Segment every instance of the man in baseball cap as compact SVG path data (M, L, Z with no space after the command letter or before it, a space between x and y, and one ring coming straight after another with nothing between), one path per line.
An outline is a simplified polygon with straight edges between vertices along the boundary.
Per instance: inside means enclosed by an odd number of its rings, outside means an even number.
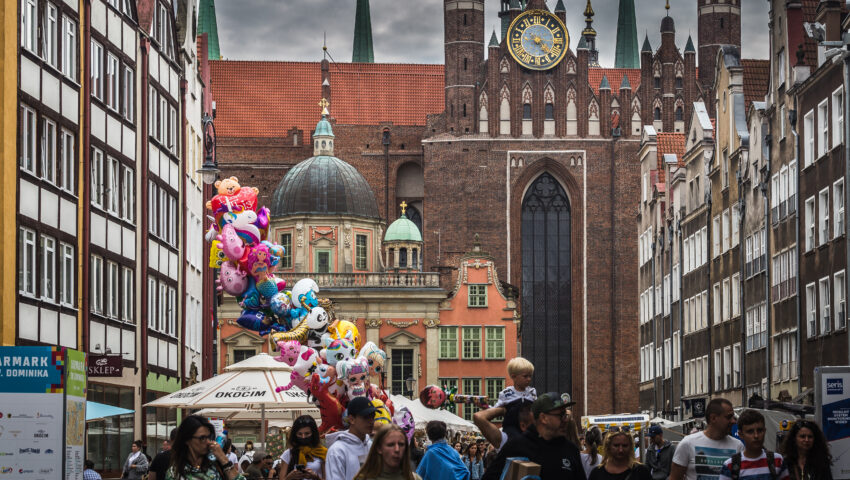
M376 409L367 397L355 397L348 402L346 417L350 426L348 430L339 433L327 451L325 465L327 479L351 480L365 461L371 444L369 436L373 431Z
M645 435L650 441L646 454L646 462L651 472L653 480L664 480L668 478L670 474L672 461L675 451L675 447L668 441L663 438L663 431L661 427L657 425L653 425L647 431Z
M509 439L485 473L482 480L494 480L500 478L507 458L514 457L525 457L541 466L540 476L541 480L553 479L566 480L584 480L585 476L578 447L567 440L564 432L569 417L567 407L574 405L569 395L555 392L548 392L538 396L531 407L535 422L521 435Z

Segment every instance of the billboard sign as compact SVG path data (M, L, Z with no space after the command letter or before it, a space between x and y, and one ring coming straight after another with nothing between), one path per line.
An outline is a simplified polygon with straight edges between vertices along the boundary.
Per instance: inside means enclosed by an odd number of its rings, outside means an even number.
M832 475L835 480L850 479L850 423L850 366L840 367L815 367L815 418L825 434L833 458Z

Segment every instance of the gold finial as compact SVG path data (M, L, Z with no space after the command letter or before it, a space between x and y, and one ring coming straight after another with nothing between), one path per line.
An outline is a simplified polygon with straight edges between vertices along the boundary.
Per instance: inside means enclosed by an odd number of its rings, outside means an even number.
M324 98L322 98L318 105L323 108L322 109L322 115L325 116L329 114L327 107L329 106L329 102Z
M402 211L401 212L404 217L405 215L406 209L408 206L408 204L404 201L402 201L400 205Z
M667 10L667 14L669 17L670 4L669 0L667 0L666 3L665 9Z

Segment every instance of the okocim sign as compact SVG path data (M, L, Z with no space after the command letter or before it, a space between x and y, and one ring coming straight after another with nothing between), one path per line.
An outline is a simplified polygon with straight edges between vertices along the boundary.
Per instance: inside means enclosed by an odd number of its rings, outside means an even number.
M89 355L87 370L89 377L120 377L123 373L122 359L121 355Z

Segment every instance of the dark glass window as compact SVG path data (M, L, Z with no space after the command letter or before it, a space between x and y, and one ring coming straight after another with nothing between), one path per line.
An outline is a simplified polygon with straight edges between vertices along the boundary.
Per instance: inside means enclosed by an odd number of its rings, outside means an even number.
M403 248L399 249L399 261L398 263L400 268L405 268L408 266L407 263L408 252L406 248Z
M355 268L359 270L367 270L367 236L358 234L356 237L356 250L355 254L356 260Z
M291 249L292 241L292 233L283 233L281 236L281 245L284 249L284 254L281 259L281 268L292 268L292 253Z
M326 251L317 252L317 273L330 273L330 252Z
M547 103L545 106L545 119L548 120L554 120L554 107L552 103Z
M654 120L659 121L657 120L661 120L661 109L658 107L657 106L654 110Z
M525 120L529 120L532 118L531 115L531 105L527 103L523 105L523 119Z
M675 84L675 88L680 89L684 88L683 87L683 78L681 77L676 77Z
M678 121L682 121L683 119L683 111L682 107L677 107L675 111L675 120Z
M405 380L410 377L413 377L413 350L408 348L399 349L395 348L391 350L390 358L391 366L391 393L399 395L407 395L411 393L406 388Z
M535 365L534 386L540 391L572 389L571 364L572 360L571 249L571 212L569 200L565 191L552 175L543 172L531 185L523 198L521 220L521 264L523 327L522 350L531 354L526 357Z
M661 78L659 77L654 77L654 88L656 89L660 89L661 87Z

